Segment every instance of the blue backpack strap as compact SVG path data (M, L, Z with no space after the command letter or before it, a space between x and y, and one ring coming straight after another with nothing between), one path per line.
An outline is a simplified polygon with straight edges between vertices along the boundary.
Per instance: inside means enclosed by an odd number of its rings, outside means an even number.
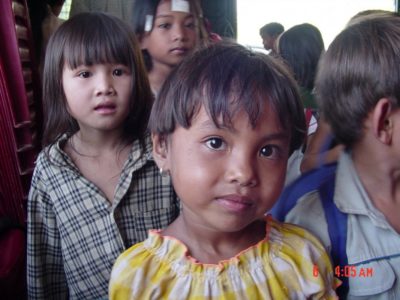
M270 212L274 218L282 222L284 221L286 215L293 209L297 202L299 198L312 191L317 190L321 183L332 176L335 172L338 163L331 163L322 166L318 169L314 169L303 174L291 184L285 188L283 192L278 200Z
M318 189L320 194L321 200L328 226L328 231L331 243L331 255L335 269L337 267L342 270L348 264L346 249L347 233L347 215L339 210L333 201L334 197L335 176L325 181ZM342 284L336 291L340 299L345 299L348 293L349 287L348 277L344 276L338 276L342 283Z
M336 206L333 201L337 163L330 163L305 173L291 184L285 188L279 199L271 211L272 215L280 221L284 221L285 217L296 205L299 198L312 191L319 190L321 200L328 226L328 231L331 244L331 256L333 261L334 267L344 268L348 263L346 251L347 227L347 215L341 212ZM348 278L344 277L338 277L342 280L342 284L336 291L341 299L345 299L348 292Z

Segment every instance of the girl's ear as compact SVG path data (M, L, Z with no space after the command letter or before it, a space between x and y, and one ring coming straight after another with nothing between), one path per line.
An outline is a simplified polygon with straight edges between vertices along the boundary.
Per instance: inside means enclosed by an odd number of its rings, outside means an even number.
M158 167L164 171L168 171L169 170L168 161L168 151L167 142L165 136L163 136L159 134L152 133L153 154L153 157Z
M391 111L392 113L392 105L388 98L381 98L377 103L372 113L373 115L373 121L372 119L374 133L378 140L385 144L390 144L392 140L393 132L393 121Z

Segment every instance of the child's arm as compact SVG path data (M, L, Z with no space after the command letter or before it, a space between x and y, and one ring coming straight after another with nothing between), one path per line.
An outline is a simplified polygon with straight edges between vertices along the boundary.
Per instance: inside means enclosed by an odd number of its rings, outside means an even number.
M322 164L330 163L336 161L343 150L344 146L339 144L334 147L330 149L325 150L327 140L332 133L330 127L323 117L321 117L318 122L318 127L315 133L310 136L307 142L307 146L300 167L302 173L318 167Z
M52 207L52 203L49 195L46 190L46 183L41 180L40 169L40 163L39 161L33 176L28 201L28 232L27 255L27 275L28 293L29 299L68 299L68 289L63 266L63 261L61 252L60 239L56 219Z

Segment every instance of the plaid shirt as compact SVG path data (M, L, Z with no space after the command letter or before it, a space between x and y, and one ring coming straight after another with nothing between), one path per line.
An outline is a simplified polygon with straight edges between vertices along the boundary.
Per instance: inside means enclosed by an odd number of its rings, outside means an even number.
M151 155L151 141L147 136L145 152L141 152L139 143L135 142L120 177L112 204L107 200L102 192L92 183L82 176L69 157L60 149L67 139L65 135L51 148L48 156L43 152L39 155L32 181L28 202L28 235L27 268L29 299L91 299L108 298L108 284L113 263L121 252L131 245L146 239L149 229L164 228L175 219L179 212L179 204L168 177L161 177Z

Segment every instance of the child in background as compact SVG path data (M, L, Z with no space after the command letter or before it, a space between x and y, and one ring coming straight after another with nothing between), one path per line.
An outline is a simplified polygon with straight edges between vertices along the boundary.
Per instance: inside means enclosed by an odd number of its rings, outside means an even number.
M267 24L260 28L259 33L263 41L263 45L266 50L269 51L269 55L277 56L276 41L278 39L279 35L283 33L284 31L284 26L281 24L276 22L272 22Z
M84 13L75 16L63 23L49 41L44 68L44 106L45 112L44 149L38 158L28 199L28 286L30 299L97 299L107 297L109 278L114 261L126 247L145 239L149 229L165 227L174 220L179 213L179 207L170 180L160 177L151 153L151 139L146 130L153 100L139 46L132 30L120 19L101 13Z
M279 223L264 215L280 194L284 181L288 155L302 144L305 133L305 122L303 109L294 80L278 62L264 54L253 52L239 45L220 42L197 52L182 62L166 81L153 108L150 123L153 140L153 154L162 174L170 176L183 207L180 215L166 230L152 230L147 240L132 247L122 254L114 265L110 283L110 299L152 299L331 299L335 299L333 271L328 257L320 243L306 231L293 225ZM317 266L320 274L313 274L313 266Z
M306 23L302 23L292 27L280 35L277 42L277 47L280 58L287 64L292 71L295 78L299 85L301 97L305 108L306 120L308 126L306 143L300 149L296 150L289 159L288 166L288 171L285 185L289 185L303 173L310 170L318 167L324 162L336 161L341 150L341 146L331 149L326 145L329 134L329 126L319 117L318 108L314 96L314 84L318 63L322 54L326 51L320 30L312 24ZM324 155L320 155L322 151Z
M153 93L157 95L163 83L175 66L197 46L201 43L206 41L208 37L207 32L204 26L204 21L202 15L202 11L199 0L157 0L153 1L143 0L135 0L133 10L133 28L139 39L144 56L150 83Z
M303 23L294 26L284 32L279 36L277 44L277 50L279 55L289 67L292 71L295 78L299 85L304 107L307 109L317 110L317 106L313 94L314 84L318 63L321 56L325 51L324 44L321 33L317 27L308 23Z
M343 299L400 299L400 183L399 179L400 169L400 54L400 19L398 15L391 12L387 14L379 14L357 19L339 34L330 45L320 64L316 82L316 90L320 108L335 136L346 148L339 157L335 178L331 185L333 192L333 204L346 218L345 246L342 252L332 253L333 261L340 257L347 257L347 264L335 266L335 273L348 278L349 284L348 295L343 294ZM288 214L285 220L307 228L319 237L327 249L332 248L327 219L323 207L323 202L329 200L318 192L321 187L298 198L297 204Z

